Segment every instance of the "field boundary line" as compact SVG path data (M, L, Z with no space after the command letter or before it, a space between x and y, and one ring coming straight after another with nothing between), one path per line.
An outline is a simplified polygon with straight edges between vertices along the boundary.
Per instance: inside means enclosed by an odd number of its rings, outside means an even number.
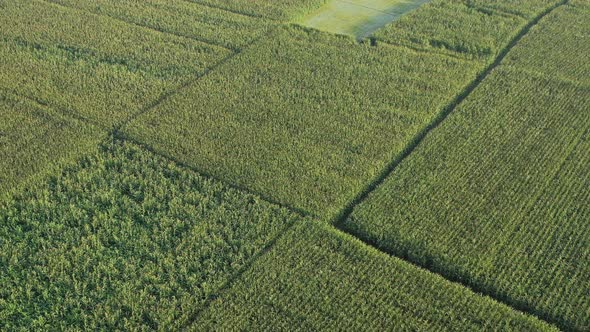
M438 55L460 60L466 61L477 62L485 59L485 57L479 57L475 56L471 58L467 56L461 56L461 53L453 51L444 52L437 49L432 49L422 48L403 43L397 43L389 41L386 41L376 38L373 40L378 48L381 44L385 47L402 48L413 51L419 53L430 55Z
M18 92L4 88L0 88L0 93L11 95L16 98L25 100L33 103L41 108L45 108L59 114L64 117L72 119L76 121L82 122L88 125L94 126L100 129L107 130L108 132L109 128L102 124L86 117L81 114L75 110L69 110L50 104L35 97L22 94Z
M445 275L415 262L407 259L378 246L370 241L359 237L354 234L349 232L345 229L334 227L335 231L352 237L363 245L367 246L392 259L396 259L417 269L422 272L430 274L439 278L452 285L455 285L468 290L473 293L491 300L497 304L504 306L522 315L534 318L555 328L560 329L560 327L553 323L541 318L534 314L517 308L487 293L483 290L469 284L466 284L460 280L448 277Z
M268 17L258 14L252 14L238 11L207 3L191 0L180 0L182 1L205 7L211 8L215 9L220 10L234 14L252 18L257 19L264 19L273 21L278 22L282 22L281 20L274 18Z
M184 39L187 39L206 44L215 47L219 47L231 52L235 52L236 50L209 40L207 39L199 38L183 34L175 33L159 29L153 27L123 19L109 15L96 13L88 10L66 5L49 0L41 0L46 3L60 7L84 12L88 14L106 18L121 22L122 23L134 26L152 31L163 34L173 36Z
M486 15L496 15L511 18L519 18L525 21L529 21L529 18L521 14L510 12L506 10L499 8L495 8L489 7L485 5L477 5L470 3L464 5L470 9L474 10Z
M499 66L508 54L529 32L534 27L545 17L558 8L568 4L569 0L561 0L543 11L525 25L498 54L493 62L489 65L451 101L433 121L426 126L415 136L401 153L385 167L381 173L371 182L331 220L331 224L336 228L385 253L403 260L413 265L439 275L448 281L458 283L475 292L491 298L519 312L529 315L563 330L568 328L562 323L542 313L537 312L528 306L511 301L504 296L487 290L480 286L463 281L445 272L430 268L414 260L399 256L394 252L383 247L359 233L347 229L343 224L350 217L356 206L366 200L372 192L382 185L389 176L396 170L399 165L417 149L430 132L438 127L484 80L487 76Z
M184 162L166 154L160 152L151 146L125 134L125 133L116 131L110 134L111 138L130 142L150 152L151 153L177 165L182 168L184 168L196 173L204 177L218 182L229 188L248 194L255 196L266 202L285 209L294 214L302 218L318 218L316 215L301 209L277 201L265 195L223 179L190 165Z
M208 297L203 305L187 318L185 322L181 322L181 327L184 331L191 325L196 322L201 315L210 307L213 301L227 293L234 284L234 283L238 281L244 273L251 269L251 268L257 261L270 252L276 243L278 242L291 231L297 222L298 221L292 221L283 228L275 237L265 244L263 248L250 258L240 269L230 276L222 286L213 294Z
M270 29L265 33L253 40L238 51L233 52L224 58L207 68L202 72L195 75L195 77L187 79L187 80L173 88L163 93L156 99L137 112L132 114L113 129L113 134L118 135L122 130L122 129L141 116L153 110L169 98L186 89L216 69L240 54L251 46L274 32L278 28L276 27Z

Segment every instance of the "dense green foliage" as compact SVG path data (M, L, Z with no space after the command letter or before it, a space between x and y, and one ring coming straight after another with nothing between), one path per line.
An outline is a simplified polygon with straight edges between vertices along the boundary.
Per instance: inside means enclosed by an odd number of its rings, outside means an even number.
M229 54L228 50L186 38L171 35L102 17L36 0L24 1L7 1L0 12L0 87L18 94L26 96L57 108L68 110L105 126L118 124L156 99L165 91L176 86L187 79L193 77Z
M549 77L556 77L573 81L590 86L590 62L587 58L590 54L590 1L584 0L578 0L557 10L550 16L546 18L546 22L535 27L526 38L522 40L506 60L506 63L516 68L534 72Z
M207 6L184 0L152 0L148 1L122 0L48 0L55 3L78 8L130 22L165 32L184 36L209 43L223 46L235 50L251 42L274 25L270 21L260 18L250 17Z
M553 329L539 320L514 311L510 308L485 297L478 295L459 285L450 283L442 278L366 246L350 236L316 223L304 222L298 224L278 241L271 251L262 257L226 292L216 299L211 304L197 319L191 329L201 331L224 330L228 331L241 330L253 331L270 330L333 331L385 331L390 329L409 331L541 331Z
M547 0L523 1L478 1L464 0L458 1L436 0L419 8L415 11L401 18L375 34L377 39L388 43L405 45L422 48L438 48L459 53L465 56L490 58L498 54L530 19L525 19L519 16L507 15L502 12L485 10L485 8L505 8L512 11L523 10L529 16L535 16L547 9L550 5L559 2L554 0L549 4Z
M590 33L590 0L435 0L394 22L364 42L288 24L321 7L328 0L0 0L0 330L284 330L514 330L590 330ZM426 0L389 7L394 0L346 0L349 9L333 15L336 21L366 20L359 8L389 17ZM322 221L348 215L334 226Z
M64 329L99 330L176 329L198 311L202 304L253 258L267 243L299 218L294 214L219 183L202 177L130 144L114 142L96 155L82 159L79 164L0 205L0 330L60 330Z
M542 21L536 31L552 30L551 25L572 27L559 41L548 33L544 43L536 33L525 37L508 57L511 65L499 66L456 111L417 148L370 197L357 208L342 227L384 249L471 285L511 304L527 310L569 329L588 330L590 326L590 231L588 203L590 199L590 88L575 81L573 77L565 81L558 77L575 67L570 58L561 75L553 75L557 70L555 66L537 67L534 72L547 72L543 75L515 68L517 59L535 58L541 43L560 49L560 44L569 45L568 38L587 34L588 26L571 16L576 11L566 5ZM585 47L567 55L584 63Z
M15 96L0 90L0 198L10 191L15 190L38 176L76 159L85 153L89 152L105 135L101 135L101 131L97 128L74 119L62 115L35 103Z
M138 118L125 129L126 134L153 147L158 151L188 164L207 174L222 178L286 204L318 215L332 217L375 177L391 159L401 152L416 133L434 118L447 103L476 75L479 64L441 55L421 53L398 47L360 45L351 39L293 27L283 27L274 32L265 40L257 43L154 109Z
M274 0L272 1L266 0L186 0L239 13L246 15L258 17L265 17L270 19L286 21L297 19L303 15L320 7L328 1L326 0Z

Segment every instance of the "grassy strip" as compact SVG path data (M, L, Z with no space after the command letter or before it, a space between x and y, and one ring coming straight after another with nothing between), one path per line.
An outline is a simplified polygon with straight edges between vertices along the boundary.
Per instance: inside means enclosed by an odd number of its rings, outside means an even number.
M243 46L251 42L264 33L276 23L263 19L259 19L236 14L230 12L193 3L182 0L153 0L140 2L129 0L122 1L116 0L48 0L63 5L83 9L98 14L105 15L165 32L205 41L209 43L220 45L237 51Z
M134 139L152 146L157 152L170 156L217 178L222 178L288 205L316 214L331 217L347 202L391 159L400 152L419 129L431 120L449 99L477 74L478 65L471 62L438 55L418 53L402 48L359 45L350 39L292 27L283 27L274 32L266 39L252 46L195 83L129 124L123 131Z
M32 329L47 330L77 329L86 330L119 330L176 329L190 317L270 242L300 217L286 210L196 174L129 143L115 141L103 147L100 153L83 159L76 165L0 205L0 294L0 330Z
M330 0L327 4L305 16L297 22L302 25L333 33L352 35L361 40L368 36L376 30L384 26L408 12L431 0L382 0L378 1L370 0Z
M199 73L229 54L228 50L185 38L169 35L127 24L111 19L38 1L14 1L6 4L0 14L0 53L3 60L0 64L0 87L44 102L57 108L74 110L83 116L108 127L120 122L166 90Z
M509 2L511 1L471 1L467 0L455 1L436 0L421 7L380 30L375 35L375 39L394 44L404 44L412 47L433 48L440 48L456 52L470 58L493 59L525 24L529 20L558 2L544 0ZM502 8L513 11L520 9L525 10L527 19L516 16L509 16L490 10L486 10L487 7L492 8Z
M75 119L68 118L36 103L0 91L0 113L2 117L0 124L0 196L13 192L42 175L93 150L101 139L105 138L107 133L101 133L100 129Z
M509 66L500 66L434 131L396 169L386 181L363 202L341 226L378 247L429 268L552 322L566 329L588 330L590 322L590 302L586 296L590 290L590 270L588 264L580 264L590 257L588 242L588 211L585 207L589 193L586 185L577 185L590 170L587 137L590 126L590 94L588 88L556 78L533 76ZM564 5L542 21L536 32L551 24L566 25L554 19L572 20L565 13L571 9ZM524 42L514 49L521 54L540 52ZM560 204L548 204L552 199L559 200Z
M245 272L232 287L215 300L197 319L189 329L198 331L227 330L298 330L306 331L342 330L384 331L394 327L398 330L433 331L534 331L555 330L551 326L480 295L476 294L461 286L364 245L357 240L326 225L310 222L298 223L280 239L270 252L256 262L251 269Z

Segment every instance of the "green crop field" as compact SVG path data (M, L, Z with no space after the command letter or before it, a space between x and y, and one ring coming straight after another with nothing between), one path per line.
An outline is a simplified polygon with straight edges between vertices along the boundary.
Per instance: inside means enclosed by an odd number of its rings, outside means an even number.
M289 211L187 170L132 144L113 141L100 147L100 151L81 159L77 164L12 198L2 205L1 223L0 261L5 268L0 270L0 329L132 329L150 329L158 326L179 327L193 316L206 301L251 260L275 237L291 224L302 218Z
M0 56L3 60L0 64L0 87L16 94L47 103L53 107L74 113L106 127L119 124L132 114L141 110L155 100L166 91L204 71L231 52L221 47L124 23L116 20L40 1L8 1L0 13L0 42L2 46Z
M107 135L91 124L87 124L74 117L69 117L30 100L24 99L0 90L0 110L2 117L0 124L0 184L0 192L4 194L15 191L26 183L60 165L73 161L92 151L101 140L105 139Z
M265 41L258 43L227 62L205 77L136 119L123 129L125 135L154 147L157 151L188 164L207 174L226 179L285 204L319 216L332 216L356 194L394 156L402 150L417 130L430 121L477 72L478 63L432 54L421 54L405 48L358 46L351 39L331 36L294 27L276 29ZM417 96L413 91L423 88L425 92Z
M54 3L69 7L82 9L100 15L106 16L165 33L176 35L236 50L248 44L270 29L275 24L270 20L259 18L254 18L226 11L219 9L191 3L184 0L164 0L139 2L134 0L123 1L119 0L49 0Z
M190 329L199 331L244 329L248 330L297 329L306 331L323 330L366 330L383 331L395 326L398 330L437 331L445 330L468 331L496 330L513 331L552 331L552 327L483 296L474 293L456 284L450 284L444 279L367 246L350 236L313 222L306 221L299 223L279 240L270 253L262 258L229 289L213 301L209 307L197 317Z
M590 0L0 0L0 331L590 331Z
M590 260L589 232L590 180L590 90L586 77L569 74L573 65L553 66L536 66L529 71L531 61L541 61L537 53L539 44L550 44L557 39L567 39L569 35L590 35L590 25L578 24L590 20L590 13L573 5L557 9L508 54L507 66L501 65L493 71L440 127L417 148L375 192L354 211L343 227L366 238L380 247L499 297L516 306L528 309L572 329L590 328L590 265L584 263ZM576 50L565 47L570 58L581 59L586 53L583 47ZM553 32L545 41L540 33L549 30ZM550 62L556 57L550 52L543 59ZM569 30L558 33L557 27L570 26Z

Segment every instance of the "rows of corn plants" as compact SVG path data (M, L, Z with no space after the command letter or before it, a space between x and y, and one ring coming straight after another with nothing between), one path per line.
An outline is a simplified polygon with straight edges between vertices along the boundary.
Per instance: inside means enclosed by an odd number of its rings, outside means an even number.
M104 139L106 135L101 134L100 129L75 118L65 116L35 102L21 98L0 89L0 198L9 192L14 192L34 179L45 174L51 169L55 169L69 161L73 161L94 149L100 140Z
M324 1L203 0L143 1L0 0L0 194L0 330L102 329L106 330L193 329L387 329L393 326L413 330L552 330L546 323L368 246L318 220L312 221L268 201L275 201L322 219L333 218L414 142L414 138L442 113L530 21L559 2L555 1L460 0L434 1L379 32L371 44L298 27L278 25L320 6ZM383 250L419 264L568 330L590 328L588 224L589 108L588 64L584 62L590 6L586 0L572 0L533 28L492 73L340 227ZM149 148L114 139L105 140L107 129L124 125L118 133ZM43 177L64 164L71 165L55 176ZM249 193L221 183L213 177L246 189ZM34 179L40 182L13 193Z
M588 7L575 2L557 9L544 19L508 54L505 64L499 67L435 130L416 149L367 200L359 205L341 227L387 251L408 259L552 322L565 329L586 330L590 327L590 286L589 199L590 88L585 73L586 42L590 35ZM561 71L556 63L542 66L545 55L548 63L565 57ZM571 39L577 39L580 47L575 48ZM558 52L568 53L559 57Z
M530 32L528 37L520 42L520 47L514 49L506 59L505 63L513 67L549 77L555 77L590 86L590 61L584 61L584 57L590 53L590 45L588 41L590 13L590 2L586 0L570 0L568 6L546 18L545 23L537 26Z
M58 109L75 112L92 121L108 127L121 123L131 115L141 110L159 97L162 93L199 74L232 52L224 48L144 28L101 16L91 14L41 1L19 1L6 2L0 13L0 58L0 88L34 99Z
M263 0L235 0L231 1L221 0L187 0L189 1L249 16L264 18L280 21L292 21L310 12L319 8L329 0L277 0L273 1Z
M541 12L550 8L560 1L554 0L512 1L499 0L494 1L453 0L435 0L385 27L377 32L374 37L379 41L399 45L428 50L441 50L465 57L485 60L493 59L520 30L525 25ZM507 14L511 12L519 13L521 15Z
M442 55L422 53L399 47L372 47L367 44L360 45L351 38L340 37L292 26L279 28L262 40L225 63L209 74L136 119L123 129L125 135L149 145L161 153L190 165L207 174L227 180L285 204L317 215L332 216L353 197L397 154L402 150L419 129L426 125L476 74L481 64Z
M237 50L250 43L273 27L277 23L266 19L246 16L184 0L152 0L139 2L134 0L101 0L97 1L89 0L48 0L58 4L88 11L94 13L111 17L164 32L174 34L225 47L233 50Z
M126 135L151 146L159 152L188 164L207 174L230 181L264 196L323 218L332 218L356 197L395 158L411 145L416 135L440 115L532 19L497 11L483 13L462 2L438 2L421 7L386 29L401 31L408 25L422 27L434 34L428 26L432 23L442 28L441 39L449 32L459 36L464 29L463 43L475 45L473 56L463 56L453 51L444 52L410 48L392 43L360 44L353 40L293 26L280 27L208 75L138 118L124 129ZM520 5L540 15L549 5L545 0ZM451 16L452 12L456 22L466 22L469 28L458 29L441 21L441 17ZM419 40L420 32L412 29L407 35ZM465 7L465 11L453 10L454 6ZM500 1L488 5L500 6Z
M201 331L222 330L293 330L298 331L345 330L381 331L386 330L431 331L551 331L555 328L537 319L518 312L487 297L482 296L433 274L371 248L350 236L337 231L327 225L310 222L300 222L277 242L271 251L256 262L227 290L214 300L194 321L189 330Z

